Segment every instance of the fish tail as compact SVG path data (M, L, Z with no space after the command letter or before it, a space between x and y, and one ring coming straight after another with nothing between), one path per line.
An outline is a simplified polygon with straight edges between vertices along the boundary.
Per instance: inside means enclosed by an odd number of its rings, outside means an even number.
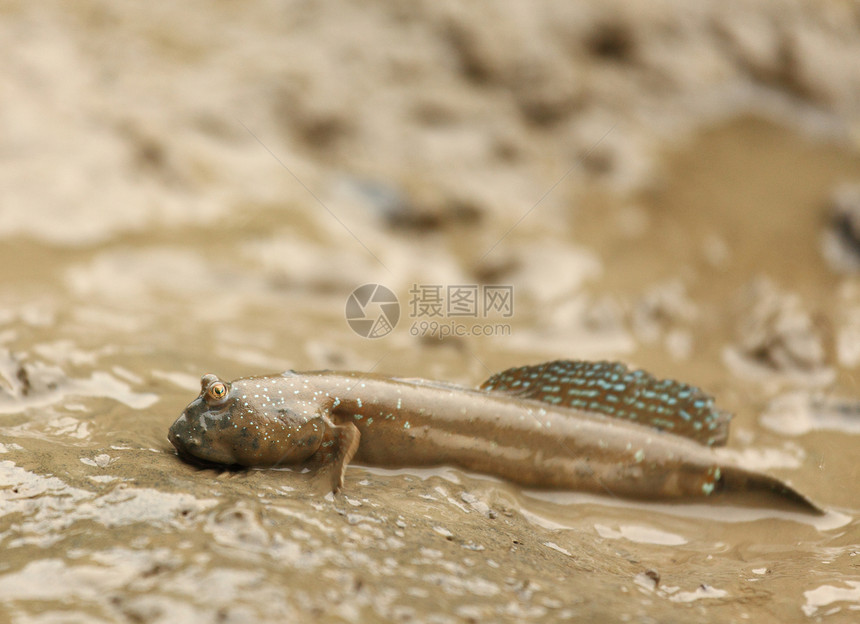
M761 473L750 471L741 467L722 467L719 486L719 490L729 492L769 493L807 512L821 515L825 513L823 509L813 502L806 496L784 482L774 477Z

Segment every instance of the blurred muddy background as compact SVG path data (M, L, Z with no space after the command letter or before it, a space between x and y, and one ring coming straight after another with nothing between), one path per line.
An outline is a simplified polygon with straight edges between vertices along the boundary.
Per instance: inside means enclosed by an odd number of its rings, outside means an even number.
M8 1L0 11L0 622L329 621L461 622L574 620L635 621L847 621L860 610L860 387L860 10L855 2L610 2L254 2L112 3L85 0L77 3ZM324 495L325 479L284 470L223 473L183 465L165 439L168 426L198 393L200 375L209 371L228 378L287 369L344 368L440 379L473 385L503 367L565 357L617 359L705 387L736 415L727 453L788 480L831 510L823 519L722 505L663 505L580 495L545 495L453 469L388 471L351 467L344 496ZM509 335L447 337L414 335L409 292L413 285L512 285L515 300ZM365 282L385 284L401 300L401 321L391 334L372 341L354 334L343 317L348 294Z

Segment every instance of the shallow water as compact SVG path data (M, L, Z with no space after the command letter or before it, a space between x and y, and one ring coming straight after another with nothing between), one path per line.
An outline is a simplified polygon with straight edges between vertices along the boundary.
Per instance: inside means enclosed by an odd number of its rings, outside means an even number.
M260 3L240 15L223 6L186 32L170 30L171 15L113 14L94 2L74 13L21 7L4 9L5 44L37 42L6 80L21 91L6 111L19 133L8 140L3 178L10 188L0 219L0 622L357 621L760 621L850 621L860 613L860 406L855 376L860 360L860 277L829 262L827 201L837 184L860 180L860 154L829 115L781 100L768 117L740 115L709 122L700 108L673 110L641 82L642 100L625 96L626 85L648 69L600 59L589 97L619 103L613 120L580 109L583 126L559 125L557 141L543 116L568 114L566 100L510 103L505 75L447 66L434 35L449 15L424 6L421 19L378 9L353 16L347 33L310 9L290 14L291 39L278 39L279 4ZM504 367L565 357L621 359L659 375L702 385L735 415L726 455L787 480L829 511L819 518L737 500L675 504L626 501L612 496L535 492L455 469L391 470L351 466L343 495L327 494L328 477L286 470L217 471L184 465L166 440L167 428L199 391L199 376L210 371L227 379L288 369L351 369L475 384ZM437 339L412 335L411 285L485 284L513 286L513 316L488 316L488 325L510 324L510 335ZM385 283L401 301L401 322L391 334L373 341L354 334L344 317L348 293L363 283ZM678 114L698 130L645 149L648 124L622 107L640 105L656 129ZM393 21L390 67L361 45L382 16ZM595 161L563 178L573 149L577 159L611 129L615 116L623 122ZM327 67L332 57L387 70L382 77L329 67L332 78L308 78L301 69ZM464 21L482 43L459 54L480 65L481 57L507 54L481 35L484 14ZM414 96L419 123L390 117ZM373 85L381 79L412 88L391 87L373 101ZM517 16L511 7L494 18L503 32ZM283 73L314 88L292 94ZM312 44L322 34L337 42L322 50ZM289 72L277 62L306 53ZM296 106L303 96L330 106ZM116 98L106 113L100 97ZM468 85L450 78L465 70Z

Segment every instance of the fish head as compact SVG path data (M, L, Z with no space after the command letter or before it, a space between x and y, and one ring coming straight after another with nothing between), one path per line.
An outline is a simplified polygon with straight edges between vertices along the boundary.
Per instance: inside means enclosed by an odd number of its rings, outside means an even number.
M231 385L212 374L206 374L201 379L201 394L185 408L182 414L169 429L168 438L180 456L186 459L219 464L238 464L230 442L224 431L234 426L231 407L236 398L231 396Z
M320 447L324 426L320 416L303 415L283 401L277 402L252 389L259 385L259 380L249 378L227 382L212 374L205 374L201 379L201 394L186 407L182 414L170 427L168 438L182 458L196 463L251 466L270 466L299 463L307 459Z

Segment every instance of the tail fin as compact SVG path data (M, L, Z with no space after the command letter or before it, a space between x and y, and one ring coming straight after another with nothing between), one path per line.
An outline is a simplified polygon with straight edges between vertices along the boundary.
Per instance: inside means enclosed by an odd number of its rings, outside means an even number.
M803 494L799 492L789 485L771 476L735 467L726 467L721 470L720 490L726 492L769 493L805 512L822 515L826 512Z

